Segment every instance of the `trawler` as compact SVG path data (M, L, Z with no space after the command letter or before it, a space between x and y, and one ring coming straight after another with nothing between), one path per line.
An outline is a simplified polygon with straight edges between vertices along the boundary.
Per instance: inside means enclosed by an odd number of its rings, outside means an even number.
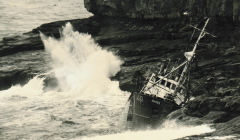
M195 56L195 52L197 48L198 44L200 40L204 35L209 33L205 31L206 25L208 24L209 18L205 22L202 30L196 27L192 26L194 29L193 35L196 30L201 30L200 34L194 46L192 51L183 53L186 59L179 64L174 66L168 70L166 64L162 64L157 74L154 73L147 79L145 84L141 84L144 85L133 92L132 92L119 119L118 126L119 128L128 129L139 129L148 127L154 128L160 125L166 116L175 110L179 109L187 104L192 94L192 90L193 86L190 90L189 87L189 78L191 65Z

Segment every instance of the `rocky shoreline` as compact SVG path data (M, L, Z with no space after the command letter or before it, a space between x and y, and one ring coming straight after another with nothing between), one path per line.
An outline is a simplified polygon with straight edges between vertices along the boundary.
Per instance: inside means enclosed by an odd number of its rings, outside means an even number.
M180 58L183 54L192 32L190 25L201 25L204 16L199 16L187 21L183 18L169 19L165 18L153 19L135 19L123 17L113 17L97 15L89 18L64 21L60 21L44 24L37 28L21 36L5 38L0 43L0 52L1 62L0 76L1 90L5 90L15 84L25 84L29 78L39 73L49 72L50 66L44 64L51 58L43 51L44 47L39 36L39 31L49 36L60 38L59 29L69 21L73 26L74 30L84 33L91 34L95 41L103 48L112 51L124 61L122 65L121 70L112 80L116 80L120 81L120 89L130 91L134 80L133 74L140 69L146 77L157 68L159 63ZM211 124L216 131L201 136L219 136L234 135L240 138L240 73L238 72L240 69L240 28L236 22L220 21L215 17L211 17L210 23L207 27L207 31L212 33L217 36L217 39L207 36L202 39L196 53L196 58L191 71L191 77L192 81L197 81L201 84L194 92L195 99L190 101L187 106L170 114L167 119L176 119L176 121L187 125ZM50 78L45 82L53 86L58 83L53 78ZM191 43L195 42L198 35L195 35Z

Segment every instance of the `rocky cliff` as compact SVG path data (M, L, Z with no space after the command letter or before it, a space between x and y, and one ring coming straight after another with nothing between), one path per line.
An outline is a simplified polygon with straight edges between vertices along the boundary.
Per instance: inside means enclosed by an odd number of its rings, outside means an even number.
M212 17L212 16L220 18L221 20L225 20L240 21L240 0L84 0L85 6L86 9L96 15L100 15L118 17L140 18L143 19L165 18L169 18L171 19L176 18L180 18L183 16L183 12L188 11L190 17L201 16L207 16Z
M185 124L196 125L206 123L212 123L216 131L207 136L231 134L235 135L239 134L240 123L239 119L240 113L240 31L238 24L228 21L238 21L240 14L238 16L240 3L236 0L153 0L155 1L147 0L85 0L85 7L96 16L86 19L62 21L44 24L21 37L4 38L0 45L0 64L3 68L0 71L0 90L6 89L15 84L20 83L24 84L28 80L27 76L46 72L51 68L46 63L50 58L43 50L44 48L39 36L38 30L49 36L59 37L59 28L67 22L71 23L76 31L91 34L95 41L103 48L112 51L121 58L124 62L119 73L111 79L120 81L120 88L130 92L134 84L134 72L141 70L146 77L157 69L159 64L170 60L174 60L182 57L192 33L193 29L188 25L193 25L201 28L205 15L212 16L206 30L218 37L216 38L206 35L201 41L196 52L196 58L191 70L191 82L197 81L201 84L194 91L195 100L191 100L189 104L182 109L172 113L168 118L173 119ZM168 18L178 18L182 16L182 12L188 10L191 16L190 20L176 19L173 20ZM198 36L197 32L189 46L192 47ZM53 86L58 83L50 78L50 82L45 82ZM147 18L155 18L150 20L143 20Z

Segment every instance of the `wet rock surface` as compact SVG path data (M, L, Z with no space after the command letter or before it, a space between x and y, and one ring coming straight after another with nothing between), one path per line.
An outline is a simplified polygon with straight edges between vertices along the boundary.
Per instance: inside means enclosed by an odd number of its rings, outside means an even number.
M0 71L0 81L1 85L0 89L3 90L10 88L13 85L19 84L22 85L26 84L28 81L38 74L48 72L50 71L50 67L48 62L50 61L50 55L49 55L43 50L37 50L33 51L30 51L20 52L10 55L8 55L0 57L0 66L1 64Z
M56 38L60 37L59 29L60 31L63 25L64 27L66 23L69 22L73 25L75 31L78 31L82 33L86 33L94 35L98 33L100 28L99 19L98 17L90 17L92 18L80 19L72 20L60 21L44 24L37 28L32 30L31 32L25 33L22 36L4 37L2 41L0 41L0 56L4 56L16 53L17 52L27 51L36 50L40 50L44 49L44 47L39 35L39 32L41 32L48 36L52 36Z
M240 2L237 0L179 0L168 0L170 1L162 0L113 0L115 1L109 0L84 0L84 4L86 9L91 12L95 15L103 15L117 17L142 18L140 19L168 18L179 18L183 16L182 13L187 11L191 17L200 16L198 15L204 16L208 15L209 16L216 16L220 20L224 21L225 20L229 20L238 21L240 14L239 8L240 10Z
M139 19L113 18L96 16L88 19L63 21L45 24L22 36L9 38L4 38L0 45L0 66L1 64L0 74L1 90L7 89L12 85L26 83L28 75L34 76L34 75L47 72L51 69L48 64L50 57L44 50L38 31L40 31L49 36L60 37L58 30L62 26L67 22L71 22L75 30L84 33L89 33L102 48L113 52L120 57L123 62L120 72L111 79L120 81L120 87L122 90L131 91L134 84L134 80L136 71L141 71L145 77L154 72L158 71L160 64L168 62L172 63L182 57L192 33L191 25L202 27L203 17L194 19L190 22L185 22L181 19L172 20L168 19L143 20ZM195 98L188 103L185 107L170 114L169 118L191 125L196 125L208 123L212 123L216 131L210 134L211 136L223 134L239 134L240 98L240 76L239 72L240 64L240 58L239 54L240 50L239 39L240 31L237 23L228 22L220 23L214 16L207 27L207 31L219 37L215 38L206 35L201 41L196 52L196 57L191 70L191 83L198 83L196 87L192 84ZM199 34L196 34L190 44L190 51ZM74 125L76 122L63 121L63 124ZM58 83L54 79L49 78L53 85Z

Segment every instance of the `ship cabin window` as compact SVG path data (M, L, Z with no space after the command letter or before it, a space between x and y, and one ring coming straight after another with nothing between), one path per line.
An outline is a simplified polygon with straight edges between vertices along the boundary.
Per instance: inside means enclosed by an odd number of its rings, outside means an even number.
M169 82L168 81L166 87L170 88L171 83Z
M158 107L152 107L152 115L158 115Z
M172 85L171 89L175 90L176 86L177 85L173 84Z
M167 81L163 80L161 81L161 85L165 85L165 82Z

